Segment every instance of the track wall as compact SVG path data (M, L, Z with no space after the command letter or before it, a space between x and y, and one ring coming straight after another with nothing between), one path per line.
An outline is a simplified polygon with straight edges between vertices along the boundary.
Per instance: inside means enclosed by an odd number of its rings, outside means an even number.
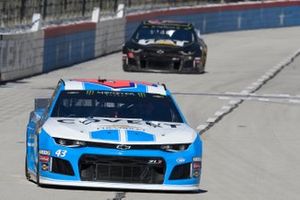
M127 16L126 33L126 38L128 39L140 22L141 20L156 19L184 21L191 22L200 30L202 34L220 32L268 28L272 28L292 26L300 25L300 1L281 1L269 2L255 2L217 5L213 5L190 8L182 8L165 10L155 11L147 13L132 14Z

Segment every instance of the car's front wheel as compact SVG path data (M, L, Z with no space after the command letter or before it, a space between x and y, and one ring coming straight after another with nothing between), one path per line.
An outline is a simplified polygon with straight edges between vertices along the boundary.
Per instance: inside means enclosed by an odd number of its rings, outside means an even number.
M123 71L128 72L130 72L131 71L128 66L128 65L123 64Z
M200 62L197 64L196 65L193 71L195 72L193 73L196 73L201 74L205 72L205 61L201 61L203 62Z
M38 157L36 165L36 183L39 187L40 185L40 169L39 165L40 166L39 151L39 136L37 136L37 155Z
M25 163L25 176L27 180L31 180L30 175L28 171L27 157L27 153L26 152Z

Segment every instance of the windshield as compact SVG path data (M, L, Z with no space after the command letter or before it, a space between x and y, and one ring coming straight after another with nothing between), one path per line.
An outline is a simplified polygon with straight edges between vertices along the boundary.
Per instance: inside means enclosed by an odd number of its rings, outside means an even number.
M183 122L181 117L174 103L170 97L156 94L138 93L129 92L107 91L63 91L60 95L54 107L51 117L77 117L75 118L84 117L84 118L91 117L123 118L142 119L152 121L177 122Z
M139 42L145 40L155 40L153 41L162 40L169 40L174 42L174 43L178 42L182 42L186 44L190 43L195 41L195 38L194 33L192 27L186 26L160 26L158 25L154 26L146 25L142 25L133 36L133 39L137 42Z

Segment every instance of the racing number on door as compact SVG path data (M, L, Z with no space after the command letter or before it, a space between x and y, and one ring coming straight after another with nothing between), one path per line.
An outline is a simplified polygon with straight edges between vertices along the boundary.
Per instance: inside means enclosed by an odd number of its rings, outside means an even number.
M62 150L60 149L56 151L55 154L57 157L61 157L62 158L66 156L67 152L66 150Z

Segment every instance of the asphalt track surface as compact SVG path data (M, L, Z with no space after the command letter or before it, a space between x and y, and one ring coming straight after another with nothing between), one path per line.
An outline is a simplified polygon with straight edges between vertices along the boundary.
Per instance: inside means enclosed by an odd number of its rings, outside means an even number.
M174 193L126 191L124 199L129 200L156 199L169 199L178 200L185 199L232 200L237 199L266 200L299 199L300 193L300 133L300 125L299 121L300 113L300 56L284 68L255 92L253 98L246 97L240 102L241 97L237 94L242 94L245 89L254 84L269 70L294 54L300 47L300 27L285 28L203 35L209 47L207 67L207 73L198 75L143 73L126 73L121 70L121 52L99 58L91 61L45 74L5 84L0 86L0 130L1 135L0 156L0 200L18 199L27 200L41 199L45 200L52 199L90 199L113 199L116 195L116 191L106 190L95 190L59 188L41 188L26 180L24 176L25 130L28 119L29 113L33 108L33 101L35 97L46 97L50 95L59 78L92 78L129 79L165 83L170 90L176 93L175 97L192 128L200 127L216 115L216 111L238 99L239 104L217 122L212 123L210 128L201 135L204 143L203 170L199 193ZM224 98L224 94L235 94L229 95Z

